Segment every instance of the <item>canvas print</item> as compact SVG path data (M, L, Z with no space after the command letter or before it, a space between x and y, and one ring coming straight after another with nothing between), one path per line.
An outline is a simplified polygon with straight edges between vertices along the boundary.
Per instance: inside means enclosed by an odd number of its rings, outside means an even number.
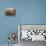
M14 8L5 8L5 16L16 16L16 9Z

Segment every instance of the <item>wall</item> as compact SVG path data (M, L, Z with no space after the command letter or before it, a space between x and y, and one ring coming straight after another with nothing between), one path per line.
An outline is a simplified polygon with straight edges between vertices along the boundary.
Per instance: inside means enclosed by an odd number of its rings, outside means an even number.
M0 0L0 44L7 43L8 43L8 41L7 37L9 33L9 32L13 31L11 32L17 32L17 24L46 24L46 0ZM13 16L12 18L12 16L10 17L5 16L4 11L5 7L6 9L8 7L12 7L16 8L16 17ZM16 42L17 42L17 41L16 40Z

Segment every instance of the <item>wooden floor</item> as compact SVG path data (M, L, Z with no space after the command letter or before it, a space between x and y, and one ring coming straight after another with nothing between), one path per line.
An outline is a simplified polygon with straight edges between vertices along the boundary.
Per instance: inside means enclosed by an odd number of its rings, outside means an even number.
M33 42L30 40L26 41L22 40L21 39L20 46L46 46L46 42L44 41L37 41Z
M26 40L21 40L19 44L12 45L15 46L46 46L46 42L41 41L37 41L33 42L31 40L25 41ZM0 44L0 46L8 46L8 44ZM10 44L10 46L11 46L11 45Z

